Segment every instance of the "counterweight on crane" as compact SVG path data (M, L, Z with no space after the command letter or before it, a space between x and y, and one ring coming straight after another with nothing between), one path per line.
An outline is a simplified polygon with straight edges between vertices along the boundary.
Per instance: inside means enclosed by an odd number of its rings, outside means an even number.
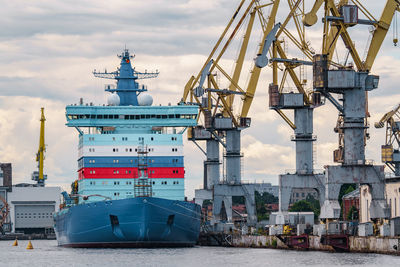
M42 106L41 110L40 127L39 146L38 151L36 155L36 160L38 163L38 171L34 171L32 174L32 180L36 181L39 187L40 186L44 186L45 184L45 180L47 179L47 175L44 174L44 158L45 160L44 154L46 150L45 143L45 120L44 109Z

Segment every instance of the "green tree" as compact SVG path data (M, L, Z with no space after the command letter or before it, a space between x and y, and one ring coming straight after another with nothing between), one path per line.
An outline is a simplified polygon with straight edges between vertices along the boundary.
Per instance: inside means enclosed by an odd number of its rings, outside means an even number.
M314 219L317 220L320 214L320 205L319 201L315 199L312 195L308 194L305 200L301 200L293 204L289 210L289 211L296 212L307 212L307 211L315 213L314 214Z
M255 199L256 203L271 204L279 203L279 198L267 192L265 192L262 194L256 191L255 194Z
M241 205L245 204L245 198L242 196L233 196L232 199L232 204L235 205Z
M289 210L289 211L294 212L312 212L314 211L313 207L310 202L309 202L306 200L301 200L294 203Z
M255 194L256 212L258 220L259 221L264 220L268 220L269 218L270 213L265 207L266 204L274 204L279 203L279 198L267 192L265 192L262 194L256 191Z

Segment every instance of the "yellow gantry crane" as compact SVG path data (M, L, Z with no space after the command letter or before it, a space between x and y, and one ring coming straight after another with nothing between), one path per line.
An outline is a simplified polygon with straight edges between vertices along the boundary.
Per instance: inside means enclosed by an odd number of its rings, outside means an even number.
M396 176L400 176L400 150L399 152L400 146L400 104L393 109L385 114L379 121L374 124L375 128L384 128L386 124L386 133L385 144L381 148L381 152L382 162L384 163L393 171Z
M323 31L322 48L322 54L326 55L329 62L329 65L341 69L348 68L347 64L348 60L346 57L345 63L334 62L333 58L339 37L341 38L348 53L347 58L350 54L354 64L354 68L358 71L365 72L370 72L380 49L392 22L395 17L395 12L399 10L400 1L396 0L386 0L386 2L379 19L375 18L369 10L358 0L348 1L350 0L341 0L337 3L333 0L316 0L311 11L303 16L303 24L308 27L315 25L317 21L317 11L324 5ZM366 42L366 49L364 53L363 59L356 47L356 45L348 30L357 24L370 25L369 30L371 34ZM339 147L335 152L334 162L343 162L343 149L344 145L343 136L343 114L339 113L337 125L334 130L338 133L339 141ZM365 123L366 129L364 135L364 146L369 136L367 131L369 114L368 107L368 92L366 92L365 117ZM329 94L324 96L336 106L340 111L340 104ZM395 32L393 40L395 46L398 41ZM396 24L393 30L397 30Z
M41 121L40 127L39 146L38 151L36 155L36 160L38 163L38 171L34 171L32 174L32 180L36 181L39 186L44 186L45 184L45 180L47 179L47 175L44 174L44 158L45 160L44 154L46 150L45 141L45 121L46 121L44 113L44 109L42 106L41 110L41 114L40 123Z
M256 90L260 75L261 67L254 64L250 72L250 77L246 87L242 88L239 84L239 82L248 49L249 43L254 26L255 19L258 18L263 37L258 48L258 54L262 54L265 49L265 45L264 40L273 29L276 15L280 1L276 0L263 3L258 0L250 0L243 14L241 12L247 1L241 0L239 5L200 71L196 76L192 76L185 86L182 101L187 104L192 104L199 105L201 114L213 117L220 112L223 117L227 117L231 119L234 127L245 128L249 126L249 120L247 117ZM240 47L232 76L224 69L221 63L224 55L246 21L248 21ZM230 83L226 90L220 87L215 75L216 70ZM234 99L235 95L241 95L241 109L236 115L234 112ZM271 8L267 18L262 11L266 8ZM233 26L233 23L238 20L237 24ZM226 39L225 43L222 42Z

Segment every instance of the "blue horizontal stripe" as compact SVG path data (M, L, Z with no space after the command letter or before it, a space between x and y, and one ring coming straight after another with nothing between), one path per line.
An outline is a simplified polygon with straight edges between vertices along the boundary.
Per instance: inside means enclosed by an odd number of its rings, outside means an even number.
M113 168L122 167L126 168L131 167L137 167L138 163L138 157L83 157L78 160L78 165L79 169L85 167L96 168L96 167L100 168L104 168L108 167ZM184 156L154 156L152 157L147 157L148 167L152 167L156 168L163 167L184 167Z

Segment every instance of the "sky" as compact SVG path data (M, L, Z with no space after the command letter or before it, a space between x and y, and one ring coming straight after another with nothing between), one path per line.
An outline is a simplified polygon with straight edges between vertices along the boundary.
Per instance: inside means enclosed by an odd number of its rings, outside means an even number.
M2 1L0 15L0 67L0 162L11 162L13 166L13 183L30 182L30 175L36 168L35 155L38 148L40 107L45 107L46 123L46 149L45 171L48 175L47 185L69 189L71 182L77 178L77 155L78 135L76 131L65 126L65 106L79 101L80 96L86 102L105 103L107 96L103 89L108 81L92 77L92 70L114 70L119 64L118 54L126 47L136 55L134 63L137 70L160 70L158 79L144 80L156 104L175 104L181 99L184 87L189 78L199 72L211 50L238 5L239 0L157 0L141 1L47 0L25 1ZM271 70L267 67L262 72L256 94L249 115L252 119L252 127L242 131L243 180L270 182L278 185L278 175L295 168L294 143L289 140L294 133L275 112L268 109L268 85L271 81ZM399 97L400 49L392 44L392 29L390 29L371 72L380 76L379 89L370 92L371 125L400 101ZM333 151L337 146L337 136L333 131L338 113L329 103L315 110L314 129L317 136L315 169L323 169L324 165L333 164L332 157ZM202 187L203 160L197 146L185 140L186 194L189 198L194 197L194 189ZM384 143L385 131L370 128L371 137L366 148L366 157L380 164L380 146ZM256 25L240 83L245 86L261 34ZM367 26L356 26L349 30L362 56L370 35ZM308 31L307 38L317 53L320 48L322 33L320 18L316 27ZM228 72L232 70L235 57L240 41L236 41L221 62ZM380 1L366 0L366 5L374 16L378 18L384 5ZM283 22L287 7L284 0L278 14L277 21ZM342 61L345 57L344 46L339 44L335 57ZM312 72L308 69L306 77L310 86ZM305 1L309 6L313 1ZM292 85L286 84L289 91ZM288 52L292 49L288 43Z

